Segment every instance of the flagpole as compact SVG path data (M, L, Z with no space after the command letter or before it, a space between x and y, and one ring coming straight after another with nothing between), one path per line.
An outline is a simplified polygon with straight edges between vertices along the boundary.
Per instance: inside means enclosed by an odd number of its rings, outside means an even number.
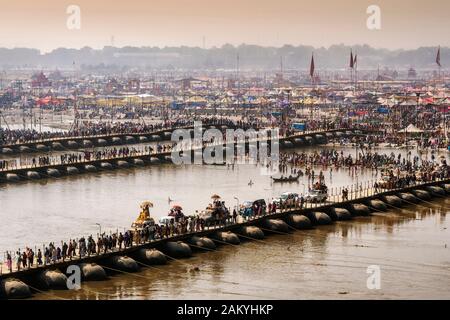
M353 70L350 66L350 82L352 86L353 84Z
M349 68L350 72L350 83L352 86L353 82L353 70L350 66Z
M440 83L442 79L441 78L441 70L440 55L440 45L439 47L439 62L438 75L439 81Z
M439 59L437 62L438 62L438 85L441 81L441 71L440 56L440 45L438 50L439 56L438 60Z
M355 52L354 64L355 72L355 90L357 90L358 84L358 80L357 65L358 61L357 60L357 53Z
M438 66L438 82L441 82L441 71L440 54L440 47L439 45L438 50L436 57L436 62Z
M354 87L354 66L353 53L351 49L350 57L350 61L349 65L350 71L350 85ZM354 91L355 93L355 88Z

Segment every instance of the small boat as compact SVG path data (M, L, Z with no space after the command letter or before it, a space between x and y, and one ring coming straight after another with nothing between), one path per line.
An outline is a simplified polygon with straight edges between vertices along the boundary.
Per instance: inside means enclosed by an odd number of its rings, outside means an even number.
M301 174L299 172L296 176L280 177L279 178L271 177L272 178L274 182L294 182L298 181L299 178Z

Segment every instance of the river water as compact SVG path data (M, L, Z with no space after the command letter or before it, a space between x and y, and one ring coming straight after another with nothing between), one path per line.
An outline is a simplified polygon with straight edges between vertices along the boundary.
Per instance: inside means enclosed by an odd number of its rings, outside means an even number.
M116 275L107 281L84 283L81 291L51 291L33 296L39 299L71 298L80 299L202 299L251 299L280 298L288 299L351 298L450 298L450 224L446 216L450 209L450 200L442 199L433 203L375 214L371 217L359 217L354 220L285 235L270 235L262 242L244 242L238 246L222 246L216 252L196 253L192 259L173 261L163 267L143 269L138 275ZM100 231L125 230L138 215L140 201L149 200L155 204L151 214L156 217L166 215L169 208L168 198L183 207L186 215L205 208L214 192L221 195L230 208L238 202L263 198L267 200L285 191L304 192L309 182L303 176L297 184L272 184L269 176L261 174L261 167L254 165L238 165L234 169L223 166L184 166L160 165L30 182L0 185L0 241L1 261L4 251L22 249L26 246L39 247L51 241L58 243L62 240L91 234L95 235ZM376 179L375 172L363 170L352 177L347 169L329 171L324 169L325 178L329 186L337 187ZM366 283L368 277L367 268L371 265L379 265L381 272L381 290L368 290ZM344 152L354 154L354 148L343 148Z

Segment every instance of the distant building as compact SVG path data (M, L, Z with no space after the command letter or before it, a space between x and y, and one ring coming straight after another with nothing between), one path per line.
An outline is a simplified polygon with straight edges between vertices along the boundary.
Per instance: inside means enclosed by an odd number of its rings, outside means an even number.
M201 79L197 79L192 77L188 77L180 80L177 80L176 83L181 84L182 89L185 90L189 90L196 87L202 87L209 82Z
M58 70L55 71L49 74L48 79L54 81L61 81L65 79L62 75L60 71Z
M129 79L127 85L127 91L132 92L134 92L139 93L141 88L140 80L138 79Z
M387 75L381 74L379 74L376 79L376 81L392 81L395 80L391 77Z
M411 67L408 71L408 78L413 79L417 77L417 73L415 69Z
M227 79L227 89L231 90L232 89L236 88L237 87L236 85L236 81L233 79Z
M51 82L49 80L44 74L43 72L39 72L41 73L34 74L31 78L31 84L32 88L40 88L47 87L51 86Z
M109 94L116 93L122 89L122 87L117 80L118 79L112 78L110 79L109 79L105 86L104 90L106 94Z

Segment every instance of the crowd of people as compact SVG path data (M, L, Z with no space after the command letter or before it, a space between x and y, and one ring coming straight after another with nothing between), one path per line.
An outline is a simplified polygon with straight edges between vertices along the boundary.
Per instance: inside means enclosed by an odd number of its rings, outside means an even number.
M374 187L377 191L384 189L401 188L421 182L433 181L450 177L450 169L444 156L437 157L433 152L429 158L424 158L418 155L413 155L408 151L405 156L400 153L381 154L369 151L359 153L357 159L350 154L344 155L343 150L339 151L335 149L323 149L319 151L309 152L293 152L280 154L279 171L284 174L290 173L291 176L302 175L304 174L308 176L308 181L314 181L316 174L314 168L320 167L324 170L329 168L330 178L334 169L348 168L351 175L354 176L359 168L372 170L375 176L381 175L381 180L374 183ZM324 175L321 169L318 176L319 180L323 181Z
M149 145L140 147L121 147L103 148L100 150L76 152L60 154L59 156L46 155L31 157L22 157L18 159L0 160L0 170L4 170L26 168L30 168L51 165L62 165L87 162L97 160L105 160L117 158L123 158L141 155L149 155L151 154L171 151L172 147L170 144L158 144L154 146Z
M7 170L17 168L17 166L18 164L16 159L0 159L0 170Z
M221 227L239 223L239 215L245 220L258 218L267 214L272 214L292 208L303 209L306 201L302 194L296 198L294 202L288 203L278 203L274 201L269 201L267 206L255 202L252 207L252 211L250 215L244 211L234 209L232 213L208 223L208 218L197 212L193 215L189 216L174 213L170 214L170 218L158 223L147 224L141 227L119 232L98 234L96 239L91 235L86 238L72 239L66 242L62 241L60 246L52 242L42 248L35 248L36 252L31 248L27 247L24 251L18 250L14 253L7 251L5 255L6 267L11 273L15 263L17 271L32 267L53 264L63 261L122 250L129 247L179 235L203 231L207 229ZM394 183L390 188L404 187L418 182L416 171L423 173L421 182L434 181L439 178L441 179L450 177L450 170L445 161L441 159L440 170L436 170L436 162L432 160L423 160L419 166L417 157L410 161L392 154L388 156L374 157L381 163L393 163L397 166L386 171L386 175L390 177ZM349 200L349 191L346 187L341 190L342 201ZM382 192L384 188L375 181L375 192ZM318 183L324 180L322 170L318 177ZM403 168L407 171L405 175L400 174ZM337 154L330 150L330 154Z
M311 168L312 166L333 167L337 168L360 167L378 170L387 166L393 166L402 170L417 170L421 167L428 167L446 163L445 158L440 163L435 154L431 154L430 160L424 159L418 155L412 156L412 152L408 152L405 157L400 153L396 154L392 152L389 154L381 154L377 152L373 152L367 149L362 152L358 152L356 157L350 153L345 155L343 150L339 150L333 148L318 150L311 152L298 152L280 153L280 159L279 168L281 172L286 172L289 168Z
M6 127L0 127L0 145L24 143L56 138L79 137L118 134L133 134L148 133L171 128L177 128L187 126L192 126L195 120L201 120L204 125L222 125L235 126L246 129L258 125L254 122L239 120L235 121L230 119L211 117L209 118L189 119L179 118L152 124L146 124L143 122L133 122L129 121L121 122L84 122L78 126L66 131L38 131L35 129L9 129Z
M96 239L91 235L77 239L71 239L67 242L61 242L60 247L53 242L51 242L41 250L39 247L36 253L29 247L22 251L19 249L15 253L8 251L5 254L5 259L7 270L11 273L15 265L17 271L24 269L38 266L47 265L74 259L116 251L131 247L131 246L169 237L180 234L191 232L201 231L205 229L205 220L198 217L188 217L177 220L173 219L162 225L157 224L140 229L130 230L123 232L112 233L108 235L104 233L100 235Z
M0 128L0 145L38 141L47 139L60 138L90 136L117 134L136 134L156 131L171 128L186 126L192 124L192 121L179 119L175 121L169 121L152 124L146 124L142 122L132 122L128 121L124 122L83 122L83 124L66 131L38 131L35 129L16 129Z
M197 212L193 215L187 216L183 214L169 214L170 219L166 219L157 223L148 224L138 227L134 226L130 229L123 232L119 231L99 234L95 237L91 235L67 241L61 241L60 246L52 242L40 248L33 249L28 247L22 251L19 249L15 252L6 251L4 258L8 272L46 265L49 265L57 263L121 250L132 246L146 243L179 235L203 231L207 229L223 227L231 224L235 224L239 222L238 217L244 214L235 208L232 212L228 209L229 214L224 217L217 218L212 222L201 213ZM252 212L251 216L245 215L245 220L257 218L267 214L274 214L279 210L288 209L287 205L282 205L270 202L266 211L265 206L257 205ZM300 198L298 203L289 205L291 207L296 206L300 208Z

